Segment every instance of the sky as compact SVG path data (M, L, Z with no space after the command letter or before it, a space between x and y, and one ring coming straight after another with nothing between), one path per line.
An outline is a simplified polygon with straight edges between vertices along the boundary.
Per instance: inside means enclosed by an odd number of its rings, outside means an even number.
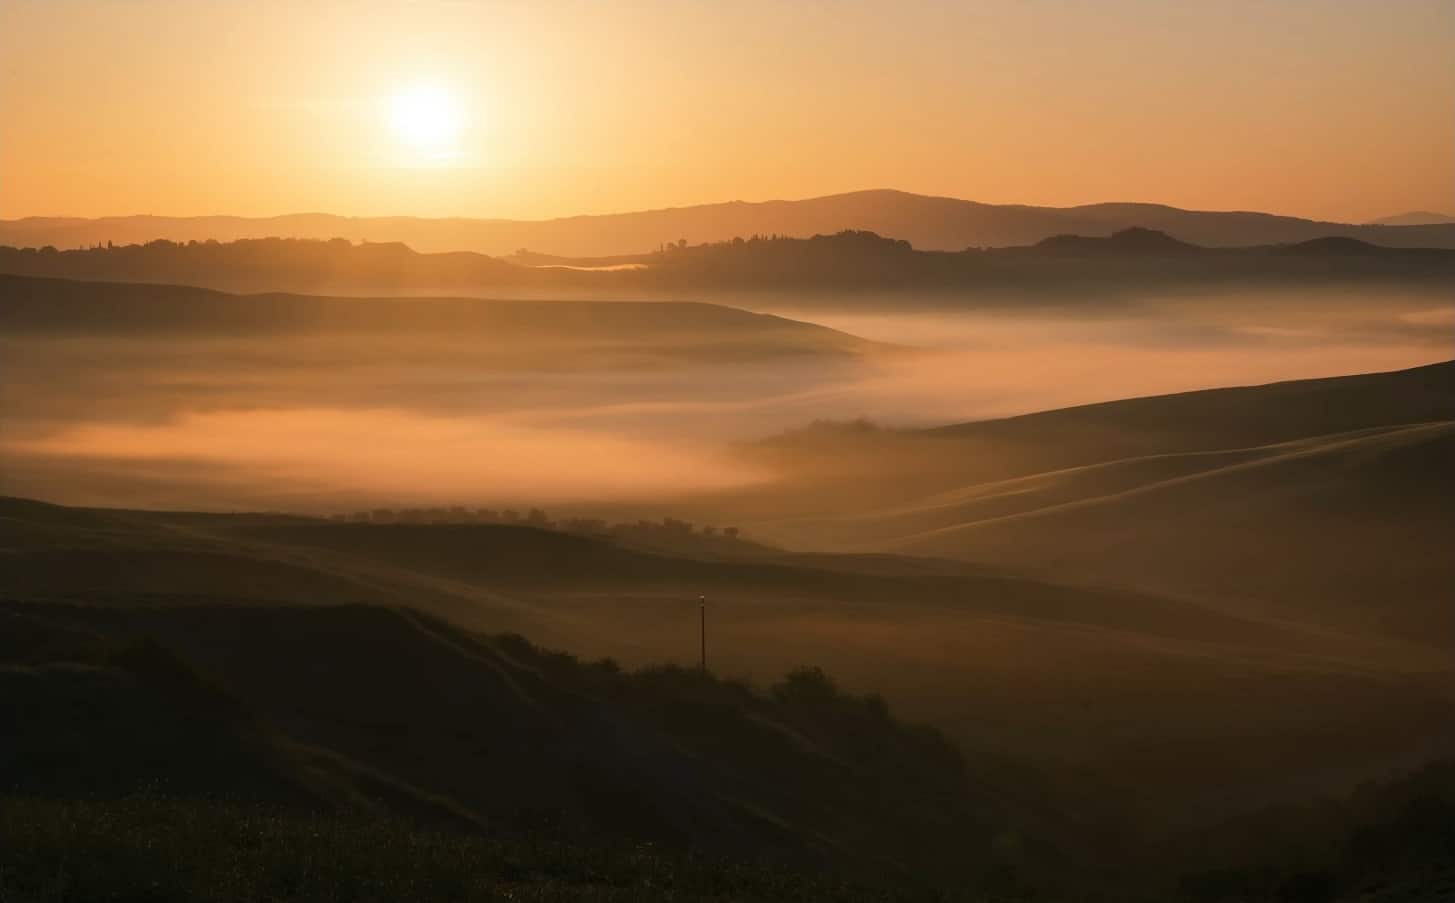
M233 214L255 216L312 211L344 214L540 218L726 201L808 197L867 188L891 188L999 203L1066 205L1104 201L1152 201L1199 209L1250 209L1355 222L1420 208L1455 212L1455 4L1445 0L1231 0L1217 4L1113 0L985 0L961 2L818 0L623 3L465 0L234 3L215 0L6 0L0 3L0 217Z

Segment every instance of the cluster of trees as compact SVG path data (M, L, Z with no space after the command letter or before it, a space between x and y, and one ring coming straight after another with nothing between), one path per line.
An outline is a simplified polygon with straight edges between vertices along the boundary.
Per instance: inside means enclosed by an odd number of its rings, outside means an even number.
M91 251L123 251L131 249L172 250L199 246L220 247L224 244L215 239L208 239L201 241L194 239L183 242L164 239L157 239L141 244L135 243L123 245L116 245L109 239L103 244L99 242L91 245L79 245L72 250L80 252ZM41 247L24 247L11 249L22 254L38 254L51 255L62 252L55 245L46 245ZM341 242L349 245L348 239L331 239L330 244Z
M863 241L865 237L880 238L876 233L860 230L843 230L832 235L816 234L810 239L784 234L773 233L769 234L755 233L747 238L742 236L690 246L686 238L659 243L658 254L665 254L669 252L686 250L690 247L701 248L741 247L745 245L760 245L768 243L800 243L806 240L851 241L857 240ZM909 247L909 242L886 239L904 247ZM521 249L517 254L523 253L526 249Z
M691 284L735 285L812 283L857 284L866 279L875 284L947 269L960 272L955 255L932 252L916 252L908 242L860 230L846 230L830 235L815 235L809 238L757 234L724 241L690 246L670 243L650 259L650 267L638 273L639 278L669 286L681 281Z
M521 524L551 529L555 525L541 508L532 508L523 514L515 509L470 508L462 506L446 507L414 508L380 508L333 516L332 520L360 523L387 524L443 524L498 523Z
M611 523L603 519L576 517L553 520L542 508L532 507L523 512L513 508L498 509L451 506L422 508L381 508L335 515L331 519L337 522L373 524L511 524L581 534L648 538L655 536L699 537L738 540L742 538L739 527L697 526L690 522L669 517L658 520L639 519L631 522Z
M343 237L326 240L265 238L220 242L213 240L178 242L160 239L143 244L103 245L72 250L0 248L0 272L32 276L109 281L182 284L236 292L339 293L381 295L419 291L463 292L530 276L532 271L477 254L421 255L398 243L353 243Z
M843 254L900 255L914 250L908 241L881 236L868 230L843 230L832 234L817 234L806 238L775 234L754 234L746 238L739 236L726 240L689 246L684 239L675 243L669 242L659 248L659 256L668 256L670 252L678 252L679 256L693 256L702 257L733 251L790 255L833 256Z

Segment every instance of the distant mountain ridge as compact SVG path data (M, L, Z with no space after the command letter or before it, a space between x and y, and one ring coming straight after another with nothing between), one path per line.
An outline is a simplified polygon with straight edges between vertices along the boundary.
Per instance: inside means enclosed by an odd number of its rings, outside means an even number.
M1455 222L1348 224L1245 211L1194 211L1148 203L1104 203L1064 208L995 204L877 189L799 200L741 201L601 215L586 215L536 221L468 218L346 217L314 212L262 218L227 216L182 217L124 216L94 219L34 217L0 221L0 245L71 248L106 243L142 243L161 238L177 241L284 237L403 242L420 251L472 251L499 256L521 249L561 256L604 256L640 254L670 242L704 243L757 234L803 237L846 230L871 231L900 238L925 251L1032 244L1060 233L1102 237L1135 225L1165 232L1184 242L1219 247L1297 242L1337 235L1398 247L1455 247Z
M1371 225L1400 226L1412 226L1450 224L1455 223L1455 215L1435 212L1424 210L1418 210L1390 216L1370 221Z
M794 292L802 295L839 298L885 292L954 299L956 305L1026 295L1086 298L1192 287L1384 286L1444 293L1455 278L1455 248L1390 248L1348 236L1327 236L1300 242L1230 248L1197 245L1148 227L1131 227L1105 235L1054 234L1033 245L954 252L916 250L909 241L859 229L799 238L760 234L700 245L669 244L659 251L630 257L564 258L531 253L494 258L474 252L420 253L400 243L352 243L344 239L255 239L95 247L64 251L0 246L0 273L91 281L182 284L240 293L273 292L350 296L477 296L551 298L707 299L743 292Z

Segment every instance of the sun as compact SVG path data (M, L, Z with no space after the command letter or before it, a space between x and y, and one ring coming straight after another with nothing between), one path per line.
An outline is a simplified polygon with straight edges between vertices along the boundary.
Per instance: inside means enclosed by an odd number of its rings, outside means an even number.
M455 142L464 125L464 111L454 95L443 85L436 83L416 83L402 88L390 97L387 108L389 124L400 139L415 150L432 155L447 155L455 151Z

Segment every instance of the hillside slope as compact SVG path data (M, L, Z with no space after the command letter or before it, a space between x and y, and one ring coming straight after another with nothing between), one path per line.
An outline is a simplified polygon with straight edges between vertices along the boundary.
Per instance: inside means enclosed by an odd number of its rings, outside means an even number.
M1455 624L1445 600L1455 586L1455 574L1446 551L1455 539L1448 513L1455 500L1455 482L1446 463L1455 451L1455 362L1402 371L1132 399L912 433L831 434L791 436L761 452L791 466L824 442L834 442L841 470L833 474L806 472L782 492L796 492L803 514L753 526L785 542L815 540L824 548L882 549L954 557L1056 580L1091 582L1204 601L1249 615L1276 613L1310 623L1376 630L1417 640L1436 637ZM908 475L868 504L828 508L833 483L875 471Z
M1205 605L1123 590L1079 588L921 561L786 555L749 561L694 560L642 553L604 540L508 526L343 524L275 516L79 510L9 499L0 506L0 598L28 603L30 616L66 618L74 630L154 636L200 667L226 667L233 639L280 651L284 633L336 639L342 656L358 643L421 623L396 615L356 614L408 607L428 612L434 636L468 630L515 631L589 658L610 656L630 667L697 659L698 594L708 596L709 660L715 673L768 682L801 665L822 665L854 692L881 692L899 712L940 725L967 752L973 769L999 774L1009 760L1021 762L992 798L1064 839L1102 820L1201 822L1273 800L1301 799L1439 752L1455 740L1440 723L1448 701L1448 657L1417 644L1218 610ZM1077 802L1047 809L1050 786ZM1316 764L1299 754L1312 742L1328 751ZM380 648L359 657L380 663L401 652ZM313 612L320 604L357 613ZM300 662L297 680L315 680ZM429 786L422 773L405 784ZM392 679L388 668L367 680ZM1134 782L1139 803L1126 803Z
M997 806L975 791L961 757L935 733L898 725L881 707L841 695L815 673L790 677L769 696L675 669L629 675L538 650L519 638L477 636L408 610L357 606L266 607L204 604L158 607L88 607L3 603L0 612L9 628L28 631L33 642L6 650L3 667L5 733L16 740L0 756L0 779L10 792L69 797L92 791L105 797L151 789L170 795L204 794L346 811L383 810L442 825L596 842L642 842L806 868L836 867L867 877L927 875L951 863L950 846L986 849ZM955 868L968 877L988 863L969 864L962 850ZM77 722L79 711L100 706L101 717Z
M1017 496L1015 510L985 510L981 500L936 511L936 518L954 522L909 532L888 544L898 551L956 556L1073 580L1097 582L1299 612L1320 624L1350 623L1439 644L1455 625L1448 601L1455 586L1455 566L1448 552L1455 537L1449 518L1455 484L1448 462L1455 459L1455 420L1345 434L1220 455L1197 472L1175 475L1148 473L1149 461L1120 461L1091 472L1064 474L1056 494ZM1106 480L1112 470L1128 470L1142 468L1123 482Z
M1271 443L1367 428L1449 419L1455 415L1455 360L1398 371L1280 382L1266 385L1224 388L1112 401L1014 417L941 427L928 433L936 438L1030 441L1074 449L1074 454L1094 458L1121 454L1203 450Z
M887 347L816 324L710 304L683 302L616 302L499 300L475 298L344 298L276 293L241 295L182 285L76 281L0 274L0 324L9 340L71 336L153 339L217 336L275 338L386 333L397 336L416 334L476 339L475 354L514 352L631 353L729 360L742 356L853 355Z

